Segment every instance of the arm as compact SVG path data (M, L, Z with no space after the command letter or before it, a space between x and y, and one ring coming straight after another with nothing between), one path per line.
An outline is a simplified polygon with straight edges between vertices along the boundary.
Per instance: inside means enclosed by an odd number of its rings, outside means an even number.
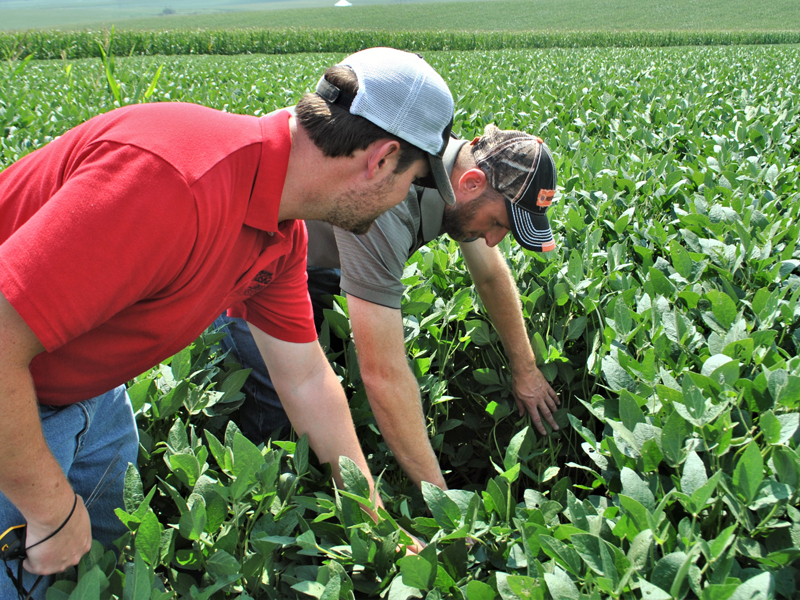
M339 456L346 456L355 462L367 478L370 486L370 493L374 493L374 482L357 438L344 391L317 341L306 343L293 343L280 340L267 334L252 324L248 323L253 336L271 375L274 386L293 426L299 435L307 434L310 445L321 462L331 464L337 485L343 486L339 465Z
M530 344L523 318L517 289L508 265L497 248L489 248L483 239L460 245L465 262L470 271L478 293L500 337L510 364L512 373L512 388L520 415L527 409L539 434L547 434L541 418L546 420L555 431L559 429L552 414L560 403L558 396L536 366L536 358Z
M3 458L0 462L0 490L20 511L27 523L27 546L45 538L58 528L68 515L74 500L74 493L60 466L50 451L42 433L33 383L28 367L32 359L44 349L31 330L1 293L0 295L0 373L0 437L3 441ZM74 513L62 531L52 538L31 550L24 564L27 571L37 574L50 574L62 571L78 562L91 547L91 530L89 517L82 501L79 497Z
M443 489L447 487L428 437L420 397L418 383L407 362L403 329L400 310L382 306L348 295L348 306L354 338L358 352L359 365L371 408L384 438L404 471L417 487L421 487L422 481L427 481Z

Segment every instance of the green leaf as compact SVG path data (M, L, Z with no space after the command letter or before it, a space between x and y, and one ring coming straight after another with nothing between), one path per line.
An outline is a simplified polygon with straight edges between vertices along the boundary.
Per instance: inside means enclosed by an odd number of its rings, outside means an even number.
M735 591L739 587L739 583L731 583L727 584L710 584L702 590L701 600L728 600Z
M477 580L471 580L466 587L466 600L496 600L496 594L493 588L484 582Z
M212 556L206 562L206 567L208 572L214 580L241 572L241 566L234 556L223 550L216 550Z
M340 456L339 463L342 478L345 490L363 499L371 502L369 483L366 477L356 463L351 459L345 456Z
M561 570L558 569L553 574L549 573L544 574L545 582L552 598L576 600L580 600L581 596L579 591L574 582ZM530 598L531 594L525 595L517 594L521 598ZM510 583L511 577L508 578Z
M659 465L663 459L663 454L657 442L653 439L648 439L643 443L641 452L644 472L652 472L657 470Z
M631 393L626 390L622 390L620 394L619 405L620 417L624 426L629 430L634 431L637 423L645 423L644 416L640 407Z
M340 598L341 588L342 587L341 580L338 576L332 576L329 580L325 587L325 589L320 597L320 600L337 600Z
M534 598L539 588L535 579L530 577L515 575L509 575L506 580L508 588L521 599L530 599ZM563 576L569 579L565 574Z
M539 538L542 551L552 558L564 568L576 576L581 576L582 568L582 561L580 555L571 547L549 535L540 535Z
M751 442L743 453L735 467L733 475L733 483L739 493L744 499L746 504L750 504L754 498L763 479L764 475L763 471L764 467L763 460L758 446L755 442Z
M722 531L709 545L712 560L716 560L720 558L722 554L735 539L734 533L736 529L737 525L731 525Z
M631 564L632 568L638 571L644 569L647 563L654 537L653 533L649 528L636 535L628 550L627 557Z
M711 290L706 295L711 303L713 313L718 322L726 329L730 329L737 317L737 310L736 305L728 294L715 290Z
M292 589L306 595L315 597L316 598L320 598L325 591L326 586L318 582L314 581L305 580L291 586Z
M607 355L602 358L601 369L606 380L613 391L619 391L623 389L631 390L635 388L635 383L631 375L620 366L619 362L609 355Z
M407 585L403 582L402 577L395 577L389 589L388 600L407 600L410 598L423 598L423 593L418 589Z
M143 486L139 472L135 465L129 464L125 474L123 498L126 512L131 513L135 512L138 507L144 500Z
M689 254L678 242L673 240L670 245L670 258L671 256L673 266L680 275L686 279L691 281L692 275L692 260Z
M167 444L174 453L179 453L191 450L188 439L185 426L181 419L176 419L169 431Z
M740 585L730 597L730 600L772 600L774 597L774 579L771 573L766 572L749 579Z
M135 548L142 556L145 561L150 565L154 566L158 564L161 539L161 526L156 515L152 511L148 511L139 526L135 540Z
M685 574L682 581L678 581L678 577L681 570L688 557L684 552L675 552L662 557L656 564L650 579L651 583L663 590L670 590L670 595L675 596L672 592L672 588L676 583L681 586L681 589L688 588L688 583L685 579Z
M688 456L683 466L683 470L681 478L681 491L689 496L706 484L708 479L704 463L693 450Z
M69 595L69 600L95 600L100 597L100 593L108 587L108 579L97 564L92 569L81 577L76 587ZM130 598L126 595L124 600L139 600L139 598ZM149 599L149 586L147 599Z
M794 412L783 414L777 416L777 420L779 421L781 428L780 436L777 443L782 444L786 444L789 440L793 438L800 425L800 413Z
M519 455L525 443L529 429L527 426L526 426L512 438L508 445L504 460L504 467L506 471L510 469L519 462Z
M781 422L777 419L772 411L768 410L760 416L759 423L766 441L771 444L776 444L780 442L781 436Z
M232 449L233 461L233 466L232 470L235 477L239 477L246 471L256 473L265 462L263 455L256 445L238 431L234 433Z
M445 494L446 493L436 486L428 482L422 481L422 491L424 499L436 522L444 529L450 531L458 528L461 517L461 512L457 504Z
M672 596L670 594L659 587L641 578L639 581L640 590L642 593L642 600L672 600Z
M615 587L619 580L619 574L614 560L613 551L610 550L606 542L598 536L590 534L574 534L569 538L575 549L588 566L599 575L610 579Z
M170 365L173 377L177 382L185 379L189 376L191 368L191 346L188 346L172 357Z
M691 429L687 423L678 413L673 411L669 415L666 423L662 430L661 445L664 456L668 463L673 467L677 467L684 459L684 442L686 438L691 433Z
M431 589L436 579L437 572L436 545L429 545L423 551L416 555L411 555L401 558L398 562L403 581L406 585L423 590Z
M204 531L206 522L206 514L205 507L202 500L196 500L189 510L182 515L179 522L179 531L184 538L190 540L198 540Z
M667 298L672 298L675 292L675 288L668 278L658 269L654 267L650 267L648 270L650 280L652 284L654 292L659 295L663 296Z
M294 465L296 473L299 476L304 475L308 468L309 448L308 438L307 434L303 434L301 438L298 441L295 449L294 458Z
M151 596L152 584L152 571L145 562L140 553L136 552L133 563L127 563L125 567L125 583L123 596L123 600L149 600Z
M624 495L628 496L636 500L650 511L655 510L655 498L645 481L641 479L637 473L625 466L621 472L620 476Z
M717 471L708 481L699 488L693 492L691 498L695 506L695 513L699 513L703 509L715 490L721 476L722 471Z

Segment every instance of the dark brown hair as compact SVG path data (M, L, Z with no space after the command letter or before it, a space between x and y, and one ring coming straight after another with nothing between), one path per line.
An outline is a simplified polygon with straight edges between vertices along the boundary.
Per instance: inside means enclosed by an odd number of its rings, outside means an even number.
M294 110L299 122L316 146L328 157L350 157L356 151L365 149L374 142L381 139L391 139L399 142L400 146L397 165L394 173L403 173L416 161L425 157L425 151L394 135L389 133L361 116L354 115L335 104L331 104L315 93L305 94ZM337 65L326 69L324 78L344 92L354 97L358 90L358 79L350 67Z

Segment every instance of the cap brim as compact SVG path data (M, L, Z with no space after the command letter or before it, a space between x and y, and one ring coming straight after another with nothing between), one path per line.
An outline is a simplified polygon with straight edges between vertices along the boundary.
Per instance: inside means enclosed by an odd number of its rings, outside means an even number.
M555 244L550 225L545 213L532 212L519 208L506 200L507 211L511 230L516 240L522 247L535 252L547 252L555 249Z
M455 204L455 195L451 184L450 177L441 158L428 154L429 161L431 172L435 186L445 203L451 206Z

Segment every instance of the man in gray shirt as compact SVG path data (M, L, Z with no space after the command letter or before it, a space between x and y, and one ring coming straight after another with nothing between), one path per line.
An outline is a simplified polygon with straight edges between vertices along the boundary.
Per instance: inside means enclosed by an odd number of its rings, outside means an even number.
M522 247L539 252L555 249L546 213L556 189L556 168L549 150L540 139L518 131L503 131L489 124L482 136L472 141L451 140L443 158L457 201L449 207L436 191L412 185L405 201L379 217L368 232L360 236L315 220L307 222L309 236L308 253L309 288L320 327L323 297L343 291L347 295L349 314L363 382L380 431L404 471L418 488L423 480L447 488L426 430L417 381L407 362L400 302L405 288L401 280L406 261L420 247L445 232L458 242L480 297L502 341L512 370L512 389L521 415L527 409L540 433L546 433L542 419L558 430L553 415L561 401L538 368L522 315L517 288L504 258L496 246L510 230ZM243 366L254 369L245 388L247 397L238 420L244 434L259 443L288 421L244 321L222 317L216 324L228 323L228 336L222 343Z

